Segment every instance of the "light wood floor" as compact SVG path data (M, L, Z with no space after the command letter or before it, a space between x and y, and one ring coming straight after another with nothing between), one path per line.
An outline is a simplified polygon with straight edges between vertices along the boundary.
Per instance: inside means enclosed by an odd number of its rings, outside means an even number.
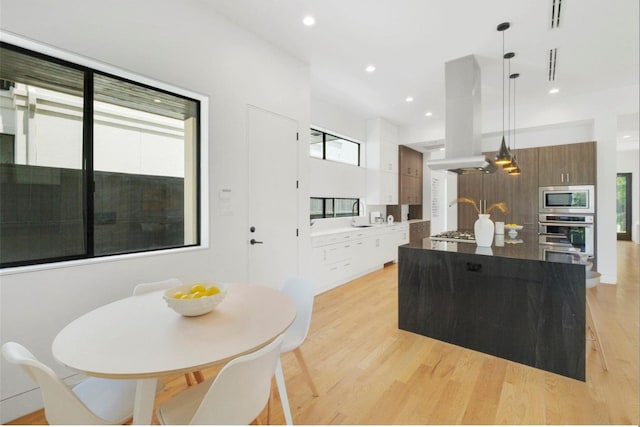
M587 382L581 382L403 331L397 328L397 266L393 265L316 297L310 334L302 348L320 393L319 397L313 398L293 355L283 355L283 364L294 422L300 424L613 424L639 425L639 353L638 349L639 321L638 301L640 252L637 245L630 242L618 242L618 286L602 285L587 291L609 364L609 372L603 372L597 354L587 342ZM165 378L167 388L158 396L157 404L185 388L184 377ZM41 410L14 422L18 424L41 424L45 421ZM283 424L284 420L278 401L274 406L274 422ZM257 420L266 425L266 411ZM214 375L216 371L210 369L205 375Z

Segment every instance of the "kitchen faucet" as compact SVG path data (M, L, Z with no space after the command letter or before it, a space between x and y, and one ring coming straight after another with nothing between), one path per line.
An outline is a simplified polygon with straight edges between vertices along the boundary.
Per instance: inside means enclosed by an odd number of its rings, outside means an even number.
M359 207L361 202L358 200L357 200L353 203L352 208L352 223L351 221L352 226L353 226L357 225L356 216L356 207ZM363 202L362 207L362 214L365 215L365 206Z

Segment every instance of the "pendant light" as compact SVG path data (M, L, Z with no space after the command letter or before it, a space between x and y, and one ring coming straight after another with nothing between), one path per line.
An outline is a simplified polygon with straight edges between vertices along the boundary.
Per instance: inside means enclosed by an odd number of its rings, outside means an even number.
M511 161L511 154L508 149L506 145L504 133L504 66L504 31L510 28L510 24L507 21L498 25L497 28L498 31L502 32L503 38L503 62L502 67L503 67L501 79L502 83L502 139L500 149L498 154L495 159L495 164L500 165L508 165Z
M507 129L507 150L511 158L509 162L502 165L504 171L509 171L515 169L516 165L514 163L514 153L512 152L510 130L511 132L511 85L510 80L507 80L508 84L508 93L507 98L508 102L507 107L508 114ZM516 56L514 52L509 52L503 55L503 59L508 59L508 70L507 75L509 76L511 73L511 59Z
M516 94L516 80L520 75L519 73L510 74L510 80L513 80L513 139L512 137L514 153L511 165L515 168L508 170L509 176L517 176L521 174L521 170L518 165L516 159L515 151L516 147L516 139L515 135L516 131L516 124L515 126L516 118L516 110L515 106Z

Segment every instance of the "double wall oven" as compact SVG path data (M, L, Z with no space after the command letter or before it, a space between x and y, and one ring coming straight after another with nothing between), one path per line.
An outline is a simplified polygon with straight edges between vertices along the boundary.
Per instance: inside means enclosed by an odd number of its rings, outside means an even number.
M593 258L595 253L594 243L595 229L594 219L595 207L595 191L593 185L584 185L580 186L565 186L539 187L539 241L541 258L548 260L566 261L570 262L578 257Z

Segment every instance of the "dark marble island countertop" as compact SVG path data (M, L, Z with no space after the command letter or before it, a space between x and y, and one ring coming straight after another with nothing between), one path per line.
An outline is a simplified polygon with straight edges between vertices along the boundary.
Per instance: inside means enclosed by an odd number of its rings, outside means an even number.
M399 247L398 266L398 288L399 328L405 330L580 380L585 381L585 269L583 265L545 260L537 241L537 233L519 232L518 237L523 243L506 243L502 246L494 240L492 248L482 248L473 243L457 243L438 241L428 238Z
M538 243L538 233L533 231L521 230L515 238L510 238L507 234L494 236L493 244L490 248L486 247L479 247L473 242L450 242L432 239L427 237L418 242L411 242L406 246L416 248L426 249L457 253L483 255L528 260L541 260L555 262L566 262L570 256L564 256L552 257L546 256ZM574 258L573 263L579 263L579 258L577 253Z

